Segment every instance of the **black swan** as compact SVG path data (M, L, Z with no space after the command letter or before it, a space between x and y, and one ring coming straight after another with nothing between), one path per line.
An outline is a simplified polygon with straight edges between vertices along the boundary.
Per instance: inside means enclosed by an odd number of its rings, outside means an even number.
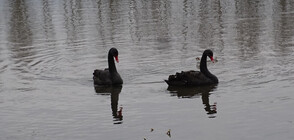
M118 52L116 48L112 48L109 50L108 57L108 68L107 68L103 70L97 70L99 69L94 70L93 76L94 84L97 85L119 85L123 84L123 81L120 76L116 69L116 68L114 61L114 57L116 61L119 62L118 57Z
M165 81L169 86L199 86L206 85L217 84L218 82L218 78L214 75L209 72L207 68L207 56L212 60L210 61L214 62L213 56L213 52L210 50L208 49L204 51L200 62L200 71L201 72L192 70L188 71L182 71L181 73L177 73L174 75L170 75L167 81L166 79Z

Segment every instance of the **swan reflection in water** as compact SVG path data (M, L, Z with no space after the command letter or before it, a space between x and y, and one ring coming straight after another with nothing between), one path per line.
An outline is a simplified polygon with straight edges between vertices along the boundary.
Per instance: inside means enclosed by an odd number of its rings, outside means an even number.
M118 105L119 95L121 91L122 87L123 86L101 86L95 85L95 90L98 96L99 95L110 95L111 97L111 105L112 115L114 119L114 124L121 124L123 119L122 110L123 109L121 105L118 110Z
M203 104L204 104L205 108L204 108L207 113L209 116L209 118L215 118L216 116L217 110L216 106L216 102L211 105L209 102L209 97L210 93L216 89L217 85L208 85L210 86L194 87L176 87L170 86L166 89L173 95L171 96L177 96L180 98L190 98L198 96L201 96Z

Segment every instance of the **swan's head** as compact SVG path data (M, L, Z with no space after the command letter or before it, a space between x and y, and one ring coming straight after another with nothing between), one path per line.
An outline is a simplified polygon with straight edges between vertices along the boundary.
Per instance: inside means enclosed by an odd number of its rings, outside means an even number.
M118 54L118 50L115 48L111 48L109 52L110 52L110 54L114 57L117 62L118 63L119 63Z
M213 53L210 49L208 49L204 51L203 55L207 55L211 60L213 62L214 62Z

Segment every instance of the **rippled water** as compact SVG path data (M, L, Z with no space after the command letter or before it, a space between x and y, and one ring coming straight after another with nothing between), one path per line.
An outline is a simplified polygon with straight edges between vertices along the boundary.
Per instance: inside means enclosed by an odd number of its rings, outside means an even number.
M109 139L113 140L122 139L232 139L294 139L294 113L291 108L294 103L294 9L294 2L285 0L271 1L231 0L217 1L158 0L148 1L143 0L113 1L102 0L96 1L83 1L67 0L63 1L45 0L41 1L35 0L0 0L0 139ZM218 63L208 63L208 69L218 77L220 82L217 86L199 87L188 89L177 89L169 88L163 80L178 71L196 69L199 62L194 58L199 57L206 48L212 49ZM124 81L124 86L113 88L102 88L93 86L92 75L94 69L107 67L107 52L112 47L116 47L119 51L119 61L117 68ZM122 107L122 114L116 113ZM170 128L170 135L165 134Z

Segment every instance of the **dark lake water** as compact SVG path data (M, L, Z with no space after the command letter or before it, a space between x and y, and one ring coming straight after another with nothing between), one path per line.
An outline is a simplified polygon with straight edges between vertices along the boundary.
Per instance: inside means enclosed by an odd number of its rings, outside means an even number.
M187 140L198 139L213 140L217 139L230 140L278 140L287 140L294 139L294 77L294 2L290 0L220 0L126 0L122 1L102 0L65 0L61 1L49 0L0 0L0 140L25 140L41 139L70 140L141 140L145 139L150 140ZM198 70L199 61L194 58L200 57L205 49L212 49L217 60L216 64L208 62L208 69L219 78L219 84L215 86L201 87L189 89L170 89L164 81L169 75L184 70ZM119 49L119 63L115 64L124 82L123 86L118 88L94 88L92 74L94 69L107 67L107 52L112 47ZM116 113L122 107L121 115ZM166 134L170 129L170 135Z

